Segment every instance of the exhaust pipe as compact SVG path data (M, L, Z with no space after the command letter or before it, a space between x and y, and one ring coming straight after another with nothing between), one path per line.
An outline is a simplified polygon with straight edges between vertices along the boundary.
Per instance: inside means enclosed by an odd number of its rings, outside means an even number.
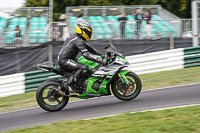
M63 96L69 97L70 96L66 94L60 89L53 87L53 88L55 91Z

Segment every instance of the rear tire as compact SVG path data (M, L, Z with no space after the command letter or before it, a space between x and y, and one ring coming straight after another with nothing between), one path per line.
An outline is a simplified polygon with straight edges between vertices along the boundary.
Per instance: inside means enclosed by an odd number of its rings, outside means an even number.
M36 94L36 98L37 102L41 108L47 111L54 112L54 111L58 111L64 108L67 104L69 100L69 97L63 96L61 96L55 92L54 93L52 89L50 88L55 87L56 87L60 86L60 82L51 80L47 81L46 81L41 84L38 88ZM51 93L54 94L56 93L57 98L51 99L50 100ZM47 91L47 96L43 93L46 91ZM58 104L54 104L52 105L47 103L56 103ZM43 96L44 95L46 96ZM63 100L60 100L61 99Z
M130 72L125 75L126 77L129 81L129 88L125 90L121 84L122 84L122 81L118 78L113 82L112 87L112 91L115 97L116 97L121 100L126 101L128 101L134 99L139 95L141 91L142 85L140 78L134 73L132 72ZM128 91L129 90L130 90L129 92L131 93L129 94L127 93ZM124 93L125 92L126 92L126 94Z

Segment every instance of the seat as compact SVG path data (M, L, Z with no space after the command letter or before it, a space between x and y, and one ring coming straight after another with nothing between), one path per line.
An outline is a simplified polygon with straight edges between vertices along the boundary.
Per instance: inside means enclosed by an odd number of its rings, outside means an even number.
M55 65L55 67L58 67L51 72L54 72L58 74L66 77L70 77L74 75L72 73L75 71L67 71L63 69L58 65Z
M37 68L42 70L45 71L50 71L63 76L68 77L72 76L72 74L73 76L72 71L67 71L61 68L59 65L55 65L55 63L51 61L45 61L47 62L43 62L37 65Z

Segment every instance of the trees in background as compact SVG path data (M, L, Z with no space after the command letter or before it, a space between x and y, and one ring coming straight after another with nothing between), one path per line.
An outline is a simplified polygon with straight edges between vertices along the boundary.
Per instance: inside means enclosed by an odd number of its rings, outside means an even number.
M162 6L164 8L177 16L181 18L191 18L191 4L192 0L150 0L151 4L158 4ZM135 0L138 1L140 0ZM145 1L147 0L142 0Z
M181 18L191 18L191 1L193 0L54 0L54 12L53 17L54 15L54 20L57 20L61 14L65 13L65 7L70 6L103 6L122 5L156 5L156 4L160 5L164 8ZM49 0L27 0L27 2L25 4L26 7L45 7L49 6Z

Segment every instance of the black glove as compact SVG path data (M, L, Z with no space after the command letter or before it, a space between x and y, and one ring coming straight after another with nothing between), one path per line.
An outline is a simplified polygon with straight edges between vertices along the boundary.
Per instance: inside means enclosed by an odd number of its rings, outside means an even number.
M108 61L107 63L107 58L104 58L102 61L103 66L104 65L107 65Z
M101 54L101 56L103 59L107 57L107 55L105 54Z

